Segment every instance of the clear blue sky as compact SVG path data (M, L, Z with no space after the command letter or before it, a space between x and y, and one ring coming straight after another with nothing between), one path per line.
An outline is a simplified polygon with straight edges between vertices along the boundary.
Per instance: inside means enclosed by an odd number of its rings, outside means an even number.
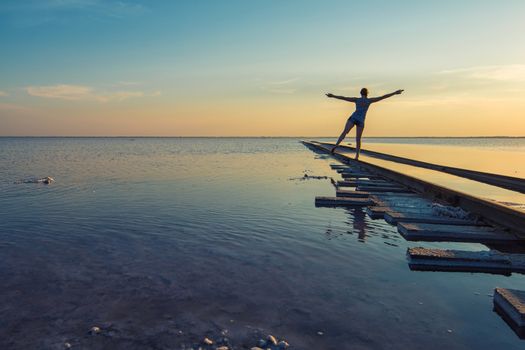
M525 1L306 1L142 1L54 0L17 1L3 0L0 4L0 42L2 49L0 69L0 121L6 126L1 134L120 134L117 126L129 112L148 125L145 134L227 134L213 118L213 111L218 111L217 117L242 127L230 134L277 134L275 125L290 115L291 121L282 134L307 134L321 129L313 114L301 120L309 103L317 113L329 114L330 122L338 123L340 113L347 113L343 107L326 107L324 100L320 101L324 92L356 94L359 86L369 86L372 92L382 93L397 88L407 88L406 100L417 106L437 96L448 98L455 96L484 100L491 89L509 90L514 104L525 81L524 65L525 61ZM266 112L256 116L267 121L253 130L239 119L257 109L258 102ZM140 124L137 120L132 129L122 128L122 134L140 132ZM400 110L391 103L391 115L406 114L407 105ZM293 129L298 119L311 124L312 128ZM116 120L103 129L98 121L112 117ZM339 128L338 124L321 130L327 134ZM377 133L386 134L388 130L378 128ZM76 123L70 121L71 115L77 115ZM45 121L47 126L30 126ZM425 133L423 126L414 133ZM460 107L456 117L465 113Z

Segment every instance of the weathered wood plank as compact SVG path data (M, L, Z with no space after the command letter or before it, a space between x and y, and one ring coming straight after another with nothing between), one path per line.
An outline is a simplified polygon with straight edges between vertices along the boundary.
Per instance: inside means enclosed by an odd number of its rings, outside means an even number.
M390 182L382 180L368 179L358 179L350 180L346 179L348 180L344 180L347 186L369 186L378 187L393 186Z
M407 241L432 241L467 242L490 243L509 243L521 241L516 236L502 231L499 231L491 227L475 226L442 225L438 224L413 223L398 223L398 231Z
M319 196L315 198L315 205L318 206L353 206L351 207L358 206L367 206L375 204L371 199L367 198L360 198L338 197L329 197Z
M372 219L384 218L384 214L387 212L396 211L402 211L408 213L427 214L431 214L432 212L431 208L423 207L407 206L403 207L399 206L398 207L388 206L377 206L377 202L375 206L367 207L366 212Z
M525 335L525 291L512 289L500 288L495 288L493 297L494 309L516 333L519 337L523 339Z
M432 202L420 197L414 196L407 196L403 193L399 194L399 196L393 195L388 196L383 198L382 194L371 193L371 197L376 203L376 205L385 206L412 206L427 207L432 208Z
M380 186L371 186L365 185L367 186L358 186L355 188L359 191L378 192L408 193L412 192L411 191L405 188L398 186L387 186L382 187Z
M364 178L377 180L381 180L384 179L378 176L367 173L341 173L342 178L344 179L348 179L359 178L359 179Z
M417 198L424 199L419 195L413 192L400 193L388 192L370 192L370 194L374 196L376 198L384 200L390 200L388 199L395 200L407 198Z
M442 216L438 216L434 214L406 212L401 209L398 211L388 211L384 213L384 220L391 224L396 224L400 222L407 223L424 223L437 224L460 225L469 225L471 226L476 225L476 222L469 220L447 217Z
M349 169L349 166L344 164L330 164L330 167L335 170L342 169Z
M492 251L466 251L435 249L431 249L417 247L407 249L407 254L409 266L412 270L435 271L479 272L488 273L494 273L510 275L513 269L511 261L506 255ZM519 270L519 266L515 267Z
M367 198L371 195L367 192L358 191L352 190L337 190L336 193L336 197L346 197L363 198Z

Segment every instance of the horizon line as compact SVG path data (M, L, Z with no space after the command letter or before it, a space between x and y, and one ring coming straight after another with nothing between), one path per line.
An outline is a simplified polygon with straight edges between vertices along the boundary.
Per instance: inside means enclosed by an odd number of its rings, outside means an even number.
M174 135L168 136L164 135L0 135L0 138L336 138L339 136L269 136L234 136L236 135L228 136L202 136L196 135L182 136ZM494 136L365 136L364 139L385 138L395 139L436 138L458 139L463 138L481 138L485 139L494 138L525 138L525 135L521 136L506 136L496 135Z

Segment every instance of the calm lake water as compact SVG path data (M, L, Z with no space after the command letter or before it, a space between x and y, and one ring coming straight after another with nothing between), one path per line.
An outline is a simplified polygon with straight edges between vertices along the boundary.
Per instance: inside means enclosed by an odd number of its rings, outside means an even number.
M75 349L187 349L207 337L217 340L225 333L234 349L252 348L261 336L272 334L291 343L291 349L522 349L525 345L492 309L492 293L495 286L525 290L525 277L515 274L510 277L481 274L409 271L405 255L408 246L447 247L476 250L488 248L474 244L435 244L406 242L384 220L371 220L362 209L314 208L315 195L335 195L330 180L300 180L303 174L337 176L329 166L332 160L311 152L295 139L249 138L0 138L0 349L63 349L66 341ZM524 139L468 140L457 146L444 143L439 147L471 147L473 151L493 150L496 141L502 153L524 151ZM51 176L57 181L52 184L16 183L27 178ZM88 334L93 325L103 328L99 335ZM435 139L419 141L419 145L434 145ZM414 139L394 141L398 144L415 143Z

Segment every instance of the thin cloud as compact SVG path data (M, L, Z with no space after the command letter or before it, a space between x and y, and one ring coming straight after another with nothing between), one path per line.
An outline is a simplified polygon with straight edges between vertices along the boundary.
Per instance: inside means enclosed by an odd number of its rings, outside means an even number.
M0 103L0 110L6 111L17 112L26 112L31 111L31 109L27 107L14 104Z
M292 78L287 80L279 81L269 82L270 85L287 85L291 83L295 82L300 78Z
M69 85L61 84L63 85L45 86L32 86L26 87L26 90L29 95L39 97L60 99L71 100L77 100L88 99L94 97L93 90L92 88L86 86L74 85Z
M264 84L261 88L266 91L269 92L279 94L293 94L298 90L292 86L291 85L296 82L300 78L292 78L284 80L268 82Z
M513 64L511 65L503 65L481 66L448 70L444 70L438 73L442 75L458 75L467 78L481 80L488 80L506 82L521 82L525 81L525 64Z
M26 87L26 91L29 95L37 97L55 99L59 99L73 101L96 101L100 102L121 101L132 98L140 98L148 96L156 96L160 95L160 91L156 91L152 93L148 94L142 91L124 91L100 92L89 86L78 85L58 84L60 85L40 86L30 86Z

